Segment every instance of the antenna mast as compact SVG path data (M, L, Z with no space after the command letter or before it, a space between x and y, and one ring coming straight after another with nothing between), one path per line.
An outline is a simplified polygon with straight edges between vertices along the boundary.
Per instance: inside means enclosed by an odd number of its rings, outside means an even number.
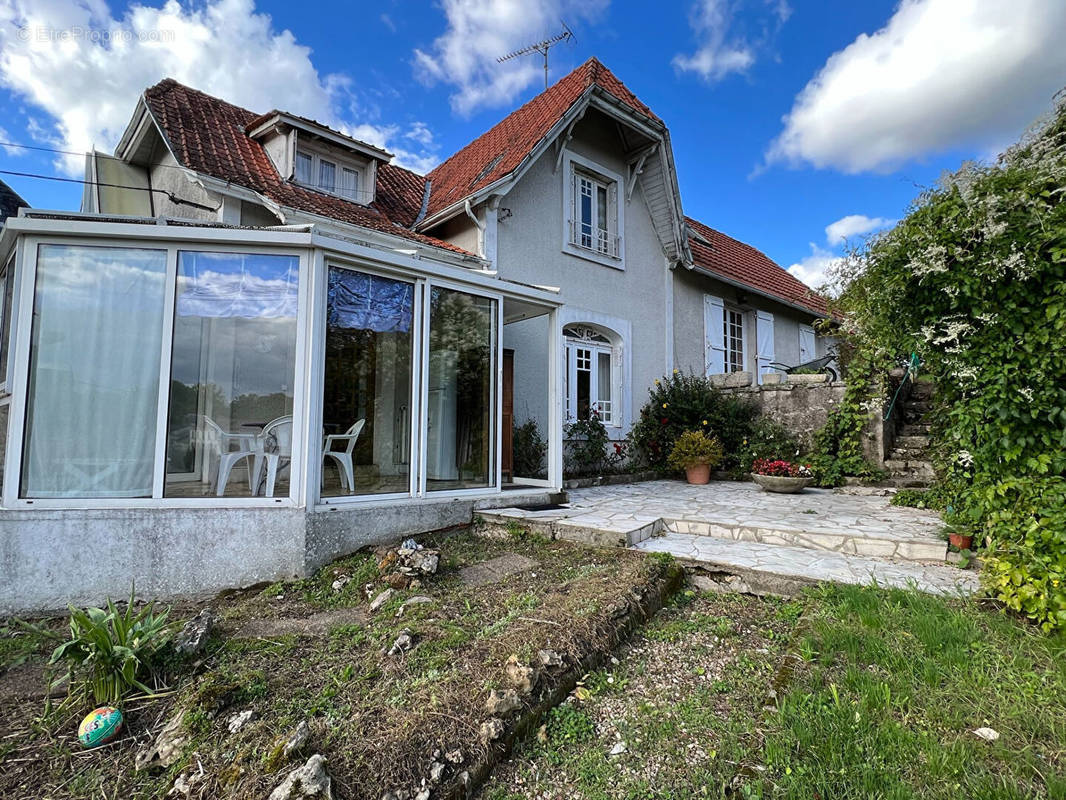
M549 73L549 67L548 60L550 48L556 44L576 38L565 22L561 21L563 29L561 33L498 58L496 62L501 63L521 56L536 52L543 56L545 89L548 89Z

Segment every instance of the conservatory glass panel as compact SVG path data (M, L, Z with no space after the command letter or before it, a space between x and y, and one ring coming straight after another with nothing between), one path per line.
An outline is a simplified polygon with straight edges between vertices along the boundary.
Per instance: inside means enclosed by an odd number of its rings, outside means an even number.
M409 492L410 486L411 408L414 284L340 268L330 268L328 282L323 404L323 460L321 497Z
M165 497L207 496L248 497L257 494L287 497L291 458L299 257L288 255L179 251L168 422ZM269 490L266 479L271 463L277 476L273 493Z
M496 359L495 300L443 288L432 288L430 303L427 413L428 417L426 469L427 486L430 491L482 488L495 485L495 438L494 382Z
M131 498L152 496L166 265L166 250L45 244L39 247L36 271L24 446L20 493L24 498Z

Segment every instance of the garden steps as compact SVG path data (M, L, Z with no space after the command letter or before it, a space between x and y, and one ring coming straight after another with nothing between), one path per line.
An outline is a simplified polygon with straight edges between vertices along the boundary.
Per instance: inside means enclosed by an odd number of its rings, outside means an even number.
M760 594L794 594L805 586L826 582L916 589L931 594L950 596L975 594L979 589L979 581L975 572L941 564L908 563L847 554L752 542L733 542L692 534L670 533L641 542L637 547L644 551L669 553L687 565L712 574L723 573L728 577L715 583L726 588Z

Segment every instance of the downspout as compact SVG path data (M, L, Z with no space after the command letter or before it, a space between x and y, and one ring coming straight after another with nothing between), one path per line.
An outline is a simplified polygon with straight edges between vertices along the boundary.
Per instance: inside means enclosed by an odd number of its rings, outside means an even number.
M485 258L485 246L484 237L486 228L486 224L480 221L473 212L469 198L464 201L464 209L465 213L473 223L479 232L478 237L478 254L481 258Z

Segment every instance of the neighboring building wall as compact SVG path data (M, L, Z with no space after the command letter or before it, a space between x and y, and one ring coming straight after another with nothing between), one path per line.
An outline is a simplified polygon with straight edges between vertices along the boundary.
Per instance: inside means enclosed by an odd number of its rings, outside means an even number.
M218 213L188 205L173 203L164 192L169 192L179 198L212 208L217 208L221 202L220 196L203 188L200 184L190 181L185 170L178 168L178 163L171 154L160 145L157 149L150 172L150 181L153 189L159 189L164 191L153 193L155 216L162 216L212 222L220 220Z
M745 315L745 333L746 337L745 370L755 372L756 310L766 311L774 315L774 361L792 365L799 363L800 337L800 325L812 325L817 318L813 314L805 315L799 310L715 279L693 270L675 269L673 275L674 297L674 350L675 368L703 375L706 359L704 329L704 295L708 294L720 297L728 304L750 309ZM824 355L830 340L816 336L816 358ZM745 294L744 303L740 302L739 294Z
M563 241L566 222L563 209L564 169L555 170L555 152L550 148L500 203L511 213L498 223L498 267L501 277L533 284L561 287L560 299L564 302L563 324L585 322L608 328L621 338L620 359L622 393L619 426L610 429L613 438L623 438L637 413L653 380L667 372L667 264L639 186L625 203L624 187L619 187L619 198L624 204L624 271L563 252ZM567 149L623 176L626 168L616 127L601 115L591 111L577 127ZM540 338L534 351L523 353L515 346L516 422L523 421L521 386L543 386L544 338ZM520 344L520 329L511 325L512 341ZM536 325L528 324L530 342L547 332L532 333Z

